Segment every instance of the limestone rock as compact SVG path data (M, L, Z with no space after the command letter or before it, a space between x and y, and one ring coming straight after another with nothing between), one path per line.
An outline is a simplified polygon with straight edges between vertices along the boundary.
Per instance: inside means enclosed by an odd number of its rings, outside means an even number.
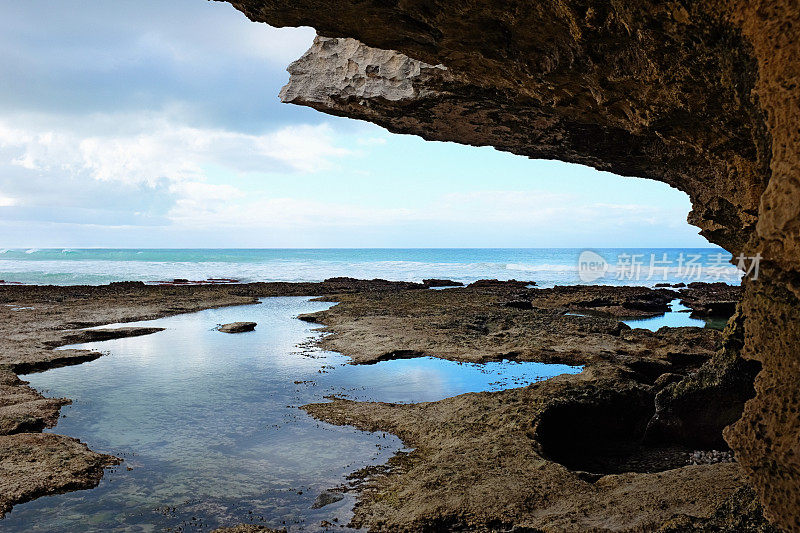
M70 403L69 400L46 398L23 382L7 367L0 366L0 435L6 435L24 432L36 432L52 426L57 422L61 406Z
M326 491L318 495L314 502L312 506L313 509L319 509L328 505L341 501L343 498L342 494L329 491Z
M76 439L54 434L30 433L22 433L13 435L0 436L0 517L10 510L13 504L28 501L41 496L94 487L99 483L105 467L120 463L118 459L91 451Z
M735 312L736 308L742 297L742 287L729 285L725 283L690 283L688 287L681 291L681 303L692 309L692 317L719 317L730 318Z
M448 279L424 279L423 284L427 287L431 288L442 287L459 287L465 285L461 282L459 282Z
M258 323L252 322L235 322L218 326L218 331L226 333L240 333L245 332L254 331Z
M232 4L253 20L280 26L314 26L320 35L307 55L295 66L283 99L332 113L372 121L396 132L417 134L427 139L493 147L529 157L569 161L624 175L660 180L689 194L693 208L689 218L707 238L735 254L763 255L762 278L745 286L742 354L763 366L755 387L756 395L727 437L766 507L767 515L782 527L800 529L800 395L800 332L797 301L800 296L800 113L800 12L796 0L711 0L707 2L563 0L543 2L454 2L447 0L231 0Z

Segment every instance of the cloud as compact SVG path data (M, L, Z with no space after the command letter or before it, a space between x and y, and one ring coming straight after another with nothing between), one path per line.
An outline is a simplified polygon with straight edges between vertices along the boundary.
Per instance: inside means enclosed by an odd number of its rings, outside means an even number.
M388 141L386 137L366 137L358 139L357 144L361 146L379 146L387 144Z
M450 193L444 196L430 212L430 218L441 221L470 223L479 220L485 223L522 225L544 223L554 218L569 215L577 199L574 195L537 190L484 190L476 191Z
M263 172L316 172L332 167L333 160L352 154L349 150L336 145L334 132L328 124L287 126L274 131L256 135L217 129L196 128L174 123L163 118L140 122L141 131L130 135L110 133L85 137L73 131L52 129L30 130L15 128L0 119L0 155L9 156L11 165L42 172L87 176L100 181L153 185L163 178L172 181L203 181L206 177L206 166L220 166L232 173ZM126 122L127 116L117 116L117 121Z
M341 134L329 124L285 126L258 134L182 124L180 114L94 114L72 122L53 115L17 115L0 119L0 221L83 227L85 235L95 235L98 228L161 228L159 232L200 240L202 235L216 246L225 235L236 235L238 245L306 244L347 246L368 245L466 245L553 246L596 242L599 235L609 239L638 232L664 235L678 226L663 221L681 221L686 211L644 204L597 202L594 195L529 189L493 190L472 189L411 195L401 182L385 181L387 201L366 201L348 193L350 187L357 193L358 183L381 188L381 175L355 177L372 150L386 151L371 131L359 138ZM317 185L334 178L335 197L303 182L311 180ZM176 242L161 242L155 233L152 241L175 246ZM25 235L21 227L5 229ZM82 245L72 240L64 245Z
M250 21L227 3L190 0L115 0L111 2L84 0L26 0L26 2L0 2L0 110L32 112L40 111L77 115L92 113L159 111L178 105L182 106L194 125L213 126L252 132L279 125L324 120L313 111L299 109L292 111L278 102L276 95L288 76L284 68L309 47L315 33L311 28L274 28Z
M181 226L198 228L287 229L311 232L334 228L358 233L383 228L412 228L412 234L438 229L461 233L502 232L516 236L528 234L539 239L544 230L556 236L568 233L575 235L595 235L602 232L612 235L621 228L641 227L664 228L663 217L674 213L654 212L652 206L597 204L577 196L539 191L512 190L477 191L446 194L404 207L361 205L353 203L287 197L275 198L260 194L255 197L243 195L235 189L222 189L198 187L192 197L179 200L167 216Z
M380 226L390 226L415 219L415 210L400 208L382 208L298 198L272 198L264 197L237 202L220 201L213 191L202 191L210 193L197 196L191 200L179 200L169 214L170 219L180 226L199 228L238 228L250 230L269 229L317 230L323 228L366 228Z
M0 207L10 207L15 205L17 201L13 198L6 196L1 193L0 194Z
M148 117L120 115L87 118L89 126L78 121L68 125L57 118L49 121L40 116L0 120L0 217L5 220L106 225L172 225L186 223L195 226L228 225L225 220L255 221L261 207L247 208L248 193L234 185L243 176L271 173L286 176L314 173L334 167L340 159L353 155L350 150L338 146L334 130L328 124L287 126L260 134L243 133L217 128L197 128L181 124L170 117L153 115ZM294 220L299 211L290 207L278 210L279 201L269 208ZM231 183L214 183L214 174L220 174Z
M230 243L234 234L238 246L536 245L562 246L583 238L586 245L636 234L647 240L674 231L695 233L684 223L688 201L677 191L667 203L665 190L650 188L653 197L626 193L645 184L623 179L576 171L580 167L524 160L486 148L472 148L391 135L375 126L324 115L307 108L279 104L276 95L287 77L285 65L303 53L314 37L311 28L279 29L251 22L227 3L192 0L28 0L0 4L0 246L7 247L9 238L25 245L99 245L132 245L126 238L135 234L139 246L210 246ZM125 233L108 228L134 228Z

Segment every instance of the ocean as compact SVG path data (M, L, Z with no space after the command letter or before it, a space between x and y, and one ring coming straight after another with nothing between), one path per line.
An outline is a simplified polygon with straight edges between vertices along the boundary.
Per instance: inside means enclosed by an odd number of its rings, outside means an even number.
M445 278L465 283L481 279L520 280L533 281L542 287L585 283L653 286L658 283L689 283L695 281L722 281L738 285L741 276L740 271L730 263L731 254L719 248L678 249L674 248L600 249L557 248L527 249L186 249L33 249L0 249L0 279L7 283L66 285L98 285L118 281L158 282L181 278L200 281L212 278L233 278L243 282L266 281L321 281L327 278L341 276L409 281L420 281L427 278Z

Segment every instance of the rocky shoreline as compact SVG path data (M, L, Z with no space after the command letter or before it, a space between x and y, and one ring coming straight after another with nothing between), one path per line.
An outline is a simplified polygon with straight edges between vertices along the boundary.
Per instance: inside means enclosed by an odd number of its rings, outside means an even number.
M100 353L82 350L56 348L70 344L149 334L159 330L155 328L119 328L96 330L86 329L105 325L139 321L219 307L257 303L259 297L320 295L358 291L379 291L424 289L425 285L399 282L339 279L320 283L262 283L231 285L149 285L139 282L114 283L103 286L52 286L8 285L0 286L0 473L0 518L15 505L46 495L94 487L100 482L104 467L120 462L117 458L93 452L73 439L41 431L57 424L60 407L71 402L68 398L45 398L16 375L86 362L101 357Z
M104 468L119 460L91 451L72 439L40 431L57 423L59 408L70 400L44 398L15 375L90 360L101 355L78 350L52 350L65 344L152 333L144 328L88 330L84 328L154 318L215 307L256 303L258 297L308 295L339 303L331 309L299 318L319 323L330 332L319 341L323 347L349 355L355 365L425 355L466 362L502 360L553 362L585 366L583 372L501 392L473 393L424 404L388 404L337 400L303 407L311 416L336 424L396 434L415 451L397 456L385 467L355 474L351 484L339 490L357 490L360 499L351 525L381 531L538 529L542 530L679 530L684 527L736 531L770 531L750 490L726 452L671 438L662 426L652 431L659 396L701 373L724 353L724 334L709 328L630 329L619 318L656 316L668 309L668 302L679 298L698 315L721 312L714 302L735 298L739 289L697 285L688 289L596 286L537 289L527 282L479 282L466 287L425 290L446 282L420 284L339 278L320 283L269 283L197 286L154 286L128 282L100 287L0 287L1 349L0 380L0 512L7 512L12 505L44 495L96 486Z
M371 363L394 358L432 356L471 363L504 359L585 365L581 375L564 375L518 389L464 395L436 402L410 405L361 402L338 399L304 407L312 416L331 423L397 434L413 452L397 456L386 468L361 471L352 482L360 496L352 525L376 531L500 530L571 531L681 531L686 523L699 530L770 531L755 498L742 479L735 462L711 461L692 466L698 454L690 444L652 430L658 395L694 375L723 348L723 333L708 328L663 328L655 332L627 327L618 318L654 316L670 301L690 294L707 304L719 287L697 285L682 291L628 287L562 287L538 289L518 285L481 283L454 290L376 294L353 294L336 297L337 307L300 318L322 323L330 334L320 340L322 347L348 354L354 363ZM726 448L719 427L710 442ZM728 453L699 453L705 457L729 457Z

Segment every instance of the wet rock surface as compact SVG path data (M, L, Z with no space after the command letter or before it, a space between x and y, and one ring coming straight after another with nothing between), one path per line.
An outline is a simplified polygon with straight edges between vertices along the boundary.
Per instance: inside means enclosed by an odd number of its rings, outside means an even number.
M36 433L19 433L0 436L0 516L8 512L13 504L28 501L41 496L94 487L98 484L105 468L119 463L118 459L110 456L93 452L77 440L59 435Z
M25 432L39 432L46 428L54 426L58 419L61 406L69 403L69 400L46 398L30 387L7 367L0 367L0 435L6 435Z
M317 509L327 506L342 500L343 499L343 495L331 491L327 491L320 494L316 499L312 507L312 508Z
M681 303L692 310L692 317L730 317L735 313L737 305L741 301L743 294L742 286L734 286L721 282L719 283L690 283L687 288L680 290Z
M587 313L613 317L628 318L645 318L660 315L670 310L669 303L680 294L674 291L660 288L653 290L645 287L625 286L611 287L599 286L567 286L537 291L531 293L536 305L543 308L564 308L576 313Z
M617 320L622 317L654 316L656 307L665 309L673 295L641 287L613 287L593 286L544 289L529 288L527 282L495 282L475 282L466 288L429 291L336 295L338 305L328 310L300 317L329 327L333 333L322 340L323 347L346 354L356 363L371 363L388 359L426 355L459 361L476 362L507 360L578 364L611 358L627 364L645 380L655 379L661 373L684 366L681 372L695 368L714 354L722 336L714 330L698 328L665 328L657 332L641 329L633 329ZM587 313L581 317L576 311Z
M427 287L433 288L442 287L448 287L463 286L463 283L447 279L424 279L423 284Z
M729 451L711 450L706 451L702 450L689 453L689 464L711 464L725 462L734 462L734 458L733 453Z
M224 324L217 327L218 331L225 333L239 333L251 331L255 330L257 323L253 322L233 322L235 323Z
M234 526L215 529L212 533L286 533L285 529L280 530L269 528L265 526L248 524Z

